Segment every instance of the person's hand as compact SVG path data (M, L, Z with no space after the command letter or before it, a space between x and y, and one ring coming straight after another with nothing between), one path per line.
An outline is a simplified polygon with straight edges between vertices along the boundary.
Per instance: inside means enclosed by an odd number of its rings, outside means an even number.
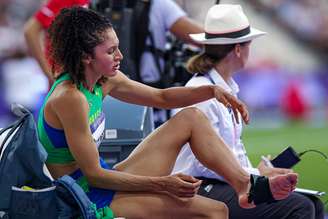
M291 169L280 168L270 167L266 166L265 162L262 159L261 161L257 167L260 173L260 175L270 177L272 177L283 174L293 173L293 170ZM270 155L269 155L267 157L270 161L271 157Z
M196 195L200 186L202 182L202 181L195 178L191 176L179 173L174 175L166 176L163 178L164 182L164 186L163 190L175 195L179 197L190 198Z
M241 115L243 120L247 125L249 122L249 113L245 104L241 101L231 94L225 91L225 90L218 86L215 86L214 89L214 95L217 100L222 103L227 107L232 109L237 122L238 124L239 122L238 111Z

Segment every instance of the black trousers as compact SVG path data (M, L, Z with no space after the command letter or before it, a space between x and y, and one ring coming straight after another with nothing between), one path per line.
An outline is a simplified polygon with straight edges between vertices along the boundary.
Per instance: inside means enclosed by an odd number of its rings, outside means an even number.
M196 177L203 180L202 184L199 190L198 194L212 199L220 201L225 203L229 209L229 218L232 219L301 219L324 219L324 207L323 203L319 199L314 196L309 197L295 192L286 199L272 203L268 204L264 203L259 205L254 208L250 209L244 209L239 206L238 202L238 198L233 188L228 184L224 182L218 180L212 179L202 178Z

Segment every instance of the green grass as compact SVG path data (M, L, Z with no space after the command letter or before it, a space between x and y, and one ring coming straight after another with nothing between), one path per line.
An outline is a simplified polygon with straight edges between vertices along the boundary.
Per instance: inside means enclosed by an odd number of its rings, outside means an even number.
M243 136L243 140L250 158L254 166L257 166L260 160L260 156L269 154L273 157L275 156L285 148L290 145L298 152L301 152L308 149L315 149L323 152L328 156L328 126L317 128L310 127L303 124L290 124L281 128L269 129L258 129L249 127L245 129ZM295 172L299 173L299 178L298 187L324 191L327 193L321 200L325 202L328 198L328 160L325 160L320 154L309 152L302 156L302 160L294 168ZM326 212L328 212L328 205L326 205Z

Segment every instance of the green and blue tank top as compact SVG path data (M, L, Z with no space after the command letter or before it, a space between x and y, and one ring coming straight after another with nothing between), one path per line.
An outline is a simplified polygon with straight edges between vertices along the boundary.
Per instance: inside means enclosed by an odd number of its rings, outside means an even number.
M64 81L70 80L70 76L66 73L59 77L55 82L51 88L40 111L38 121L38 133L40 141L46 150L48 154L47 162L52 163L63 164L71 162L75 160L69 150L67 142L65 136L64 130L54 128L49 125L46 121L44 117L44 107L49 97L57 86ZM89 105L89 115L88 115L91 133L96 144L99 146L103 138L105 126L105 116L102 110L102 101L103 97L101 85L96 85L92 93L81 84L77 87L85 96Z
M49 163L66 164L75 160L69 150L65 135L64 130L53 128L45 121L44 114L44 107L49 97L57 86L64 81L72 79L68 74L62 74L55 82L50 90L40 111L38 122L38 132L40 141L46 150L48 154L47 162ZM93 93L88 90L81 84L77 87L85 96L89 105L89 115L88 115L91 133L96 144L99 146L103 138L105 126L105 115L102 110L102 101L103 97L101 85L96 85ZM112 211L109 207L115 194L115 191L107 189L96 188L89 185L87 180L80 169L78 169L70 174L86 193L90 200L94 205L97 210L96 214L97 218L108 219L115 217ZM99 162L101 167L105 169L111 169L105 161L100 158Z

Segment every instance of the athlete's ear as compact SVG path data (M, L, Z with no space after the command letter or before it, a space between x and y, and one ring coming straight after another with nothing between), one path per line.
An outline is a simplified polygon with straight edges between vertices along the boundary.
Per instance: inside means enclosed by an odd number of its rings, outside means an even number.
M92 61L93 59L91 55L84 53L82 55L82 63L86 65L89 65Z

